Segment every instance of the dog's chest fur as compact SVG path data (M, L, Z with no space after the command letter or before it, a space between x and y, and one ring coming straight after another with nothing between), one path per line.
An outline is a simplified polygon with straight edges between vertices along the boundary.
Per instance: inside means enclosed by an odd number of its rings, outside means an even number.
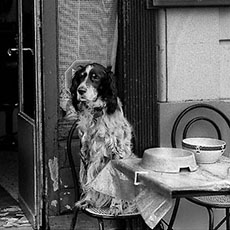
M79 121L78 128L82 146L81 149L81 155L83 159L84 167L82 170L82 178L80 178L83 187L91 182L109 160L114 159L120 159L129 157L132 155L131 146L131 128L129 124L122 114L118 109L115 113L111 115L107 115L103 109L99 115L97 111L96 115L94 110L84 109L79 115Z
M80 115L78 128L81 139L82 145L87 149L87 153L90 154L90 159L94 154L98 154L102 151L105 157L113 158L113 154L120 155L119 151L125 152L127 148L122 150L118 147L125 146L130 147L130 135L131 131L129 126L121 115L119 111L117 111L111 115L106 115L105 111L97 112L90 110L84 110Z

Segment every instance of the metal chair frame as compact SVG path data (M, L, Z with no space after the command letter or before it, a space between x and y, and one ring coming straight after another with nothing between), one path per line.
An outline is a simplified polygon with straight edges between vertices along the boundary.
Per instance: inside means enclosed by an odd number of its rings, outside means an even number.
M186 199L194 203L203 207L206 207L208 212L209 218L209 230L217 230L225 221L226 223L226 230L230 230L230 213L229 208L230 210L230 204L216 203L208 203L207 201L203 201L194 197L195 198L188 198ZM230 121L229 119L223 112L211 105L201 103L199 104L192 105L185 109L179 114L174 123L171 134L171 144L173 148L176 148L176 139L177 129L183 117L191 111L196 110L194 109L204 108L213 111L221 116L227 124L229 129L230 129ZM187 123L183 131L183 139L186 138L187 134L188 131L192 124L193 124L198 121L203 120L204 120L212 124L216 131L218 136L218 139L221 139L221 132L219 128L215 122L208 118L206 117L200 116L194 118ZM225 209L226 210L226 214L224 218L214 227L214 217L213 208ZM179 208L180 198L177 198L174 207L171 219L168 228L170 230L172 230L173 225L175 220L178 209Z
M76 203L79 199L80 195L79 188L79 184L78 177L72 153L72 148L71 150L72 145L72 141L74 133L77 127L77 119L73 124L69 132L67 140L67 154L72 175L73 179L74 188L75 196L75 201ZM136 219L142 216L138 213L127 215L129 214L115 216L109 215L103 215L101 214L99 215L95 213L91 212L90 208L84 208L86 209L81 209L84 213L92 217L97 218L98 222L99 230L104 230L104 224L103 220L106 219L114 220L121 219L125 220L126 226L126 228L132 230L132 219ZM70 230L74 230L75 226L77 222L77 217L80 210L76 206L75 206L73 210L73 217L71 223Z

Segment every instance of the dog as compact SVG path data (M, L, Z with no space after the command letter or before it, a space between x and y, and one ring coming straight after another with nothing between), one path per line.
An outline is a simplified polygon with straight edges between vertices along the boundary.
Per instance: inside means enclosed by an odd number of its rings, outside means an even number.
M125 212L134 211L134 205L111 197L107 195L98 192L89 187L94 179L110 160L117 159L125 159L134 157L132 149L132 128L129 122L124 116L121 102L117 95L117 91L115 83L114 75L110 68L97 63L92 63L85 66L79 66L74 75L72 80L72 84L70 90L72 97L72 103L78 115L78 131L81 142L81 148L80 152L81 158L81 163L79 175L80 184L82 191L80 200L76 205L80 207L87 207L91 206L100 208L107 207L111 210L111 214L116 215Z

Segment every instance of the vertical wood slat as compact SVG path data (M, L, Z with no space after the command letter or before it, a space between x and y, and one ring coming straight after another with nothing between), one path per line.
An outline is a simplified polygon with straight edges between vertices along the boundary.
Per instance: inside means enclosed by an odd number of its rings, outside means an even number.
M155 11L146 9L146 0L120 0L118 6L119 38L118 45L117 68L116 67L117 75L118 92L124 105L125 114L133 126L134 130L135 138L134 142L135 146L134 151L140 156L142 156L144 149L158 145L157 108L157 90L156 67L156 34Z

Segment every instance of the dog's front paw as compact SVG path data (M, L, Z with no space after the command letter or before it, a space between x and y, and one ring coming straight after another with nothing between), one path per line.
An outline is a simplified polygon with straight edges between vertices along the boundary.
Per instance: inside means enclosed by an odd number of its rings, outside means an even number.
M112 206L114 207L110 207L109 212L110 215L117 216L121 214L121 210L116 206Z
M110 214L116 216L122 213L122 204L121 200L115 199L113 197L110 207Z

